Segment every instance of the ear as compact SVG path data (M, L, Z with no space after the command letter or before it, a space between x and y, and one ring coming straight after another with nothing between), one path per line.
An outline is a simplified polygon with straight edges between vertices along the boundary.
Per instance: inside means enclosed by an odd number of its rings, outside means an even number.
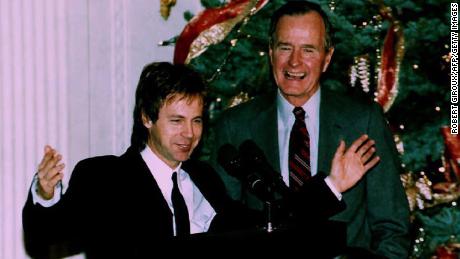
M273 50L271 44L269 44L269 56L271 65L273 66Z
M325 62L324 62L322 71L323 73L326 72L327 69L330 63L335 49L332 46L332 49L331 47L327 53L326 52Z
M142 112L141 116L143 124L147 129L150 129L151 128L153 123L152 122L148 116L143 112Z

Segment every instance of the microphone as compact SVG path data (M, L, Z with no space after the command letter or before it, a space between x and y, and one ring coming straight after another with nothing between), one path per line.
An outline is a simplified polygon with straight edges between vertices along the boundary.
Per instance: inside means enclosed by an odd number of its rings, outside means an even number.
M254 141L248 139L241 144L239 148L240 154L243 159L243 163L250 171L255 172L259 172L264 178L268 180L275 190L285 197L290 193L289 189L285 183L280 173L274 170L267 160L263 152L257 145Z
M260 175L253 171L248 169L243 163L241 157L236 148L232 145L227 143L220 147L218 151L218 156L217 160L219 164L223 167L228 174L236 178L245 184L250 191L254 194L260 199L264 201L268 201L273 199L272 191L270 187L264 180Z

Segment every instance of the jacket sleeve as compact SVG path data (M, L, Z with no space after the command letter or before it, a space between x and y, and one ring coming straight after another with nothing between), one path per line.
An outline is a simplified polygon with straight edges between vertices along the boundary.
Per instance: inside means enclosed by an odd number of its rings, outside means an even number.
M56 204L50 207L44 207L39 204L34 204L30 189L27 200L23 209L22 216L25 248L28 254L33 257L42 258L51 258L68 256L82 251L81 234L82 236L82 205L87 201L85 191L85 171L87 171L85 164L80 162L75 168L69 182L69 187L67 191Z
M369 136L376 141L376 145L377 153L380 157L380 162L366 178L366 193L368 201L367 211L367 215L372 236L371 248L378 253L385 255L391 258L407 258L410 244L409 227L409 209L407 199L400 179L401 165L392 134L381 110L380 106L374 105L370 118L368 129Z
M294 212L295 218L298 218L302 221L310 221L314 222L327 220L332 216L342 211L347 207L343 199L339 200L327 185L324 179L326 175L322 172L319 173L306 182L302 188L298 193L292 193L288 201L293 212Z

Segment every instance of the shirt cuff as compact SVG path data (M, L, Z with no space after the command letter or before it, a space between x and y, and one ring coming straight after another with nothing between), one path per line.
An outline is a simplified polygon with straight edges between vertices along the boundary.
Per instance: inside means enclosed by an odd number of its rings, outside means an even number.
M342 199L342 194L339 192L331 181L329 176L328 176L324 179L326 183L330 189L332 191L339 201L343 200Z
M38 193L38 177L39 176L35 175L32 183L31 192L33 203L33 204L37 204L37 203L44 207L50 207L54 205L60 200L61 196L62 185L60 181L55 187L54 194L54 195L51 199L47 200L42 198Z

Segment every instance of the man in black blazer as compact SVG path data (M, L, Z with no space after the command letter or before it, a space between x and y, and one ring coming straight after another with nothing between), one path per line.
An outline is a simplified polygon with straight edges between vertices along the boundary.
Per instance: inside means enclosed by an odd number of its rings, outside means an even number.
M60 162L61 156L48 145L23 211L23 220L26 248L29 254L38 257L47 255L62 254L84 251L90 258L143 258L158 252L165 245L159 242L171 239L175 236L204 232L212 230L233 229L251 224L251 220L243 217L246 211L228 198L222 182L210 167L201 162L188 159L201 138L203 126L203 111L205 99L205 86L200 76L188 67L161 62L151 64L145 67L141 75L137 90L131 146L122 156L106 156L90 158L79 162L73 171L67 192L62 196L59 191L64 165ZM178 216L175 212L174 181L176 181L181 197L179 203L185 203L185 221L179 229ZM65 247L66 251L59 251L60 247Z
M259 199L244 189L238 180L227 173L219 164L215 155L220 147L226 144L238 146L248 139L253 140L263 151L272 167L281 174L287 185L292 185L290 177L292 173L288 166L288 156L290 145L289 133L296 119L292 111L301 107L306 111L305 123L309 134L311 172L314 180L331 178L331 162L338 144L342 139L348 144L365 133L374 140L380 163L369 171L362 180L349 190L339 189L347 206L345 210L331 219L347 222L347 241L349 246L363 248L376 254L390 258L407 258L410 243L409 230L409 211L406 197L399 177L400 171L400 162L391 133L380 108L375 102L356 96L331 91L320 87L320 75L326 71L331 61L334 50L332 39L332 28L326 15L319 5L305 1L289 1L275 12L272 17L269 34L269 55L276 87L269 93L225 111L215 125L215 149L211 154L211 161L223 180L231 197L236 200L241 200L253 208L261 209L263 204ZM297 206L311 213L317 209L304 199L300 199Z
M33 257L52 257L85 251L88 258L150 258L161 249L172 248L167 255L181 250L167 245L174 237L184 239L190 234L210 231L219 232L248 228L259 222L260 217L228 197L221 179L207 163L188 158L200 140L203 129L203 114L205 99L205 88L200 76L185 66L162 62L147 65L142 72L136 92L136 99L133 117L134 121L130 147L123 155L94 157L79 162L74 169L65 195L60 193L63 165L61 155L51 147L45 147L45 155L39 167L23 211L23 222L26 250ZM344 183L351 186L378 160L369 158L373 155L372 143L362 145L366 137L355 143L354 147L346 152L348 159L336 159L333 170L336 177L345 179ZM317 213L318 217L329 217L344 208L343 203L333 199L333 193L321 193L327 187L320 182L309 189L321 196L323 211ZM355 150L362 150L363 154L356 154ZM338 152L345 153L343 146ZM354 174L349 177L349 170Z

